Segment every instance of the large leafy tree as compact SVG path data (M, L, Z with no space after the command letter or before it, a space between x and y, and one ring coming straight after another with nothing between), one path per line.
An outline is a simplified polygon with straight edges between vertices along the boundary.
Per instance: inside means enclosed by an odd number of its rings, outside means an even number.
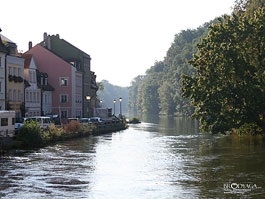
M151 68L146 71L146 75L143 82L141 86L142 94L142 107L143 107L142 111L145 113L159 114L159 98L158 89L160 86L162 82L164 66L163 62L159 61L161 62L155 62L154 66L151 67Z
M199 50L199 54L195 56L191 63L197 69L197 76L183 76L183 88L184 96L190 98L192 103L195 107L194 117L200 120L202 130L209 131L213 133L224 132L233 128L237 128L247 123L254 123L265 131L265 43L265 9L259 9L253 16L244 15L240 17L234 14L231 16L226 16L218 23L212 26L207 38L203 39L202 43L198 46Z

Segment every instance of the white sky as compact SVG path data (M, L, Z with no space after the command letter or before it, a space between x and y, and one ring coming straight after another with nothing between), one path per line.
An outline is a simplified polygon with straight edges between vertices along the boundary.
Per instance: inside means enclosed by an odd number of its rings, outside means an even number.
M141 75L157 61L162 61L176 34L183 30L190 28L196 28L222 14L230 14L235 0L73 0L47 0L43 1L33 0L7 0L0 3L0 27L2 30L2 34L17 44L19 50L26 52L28 47L28 42L32 41L34 45L42 41L44 31L51 35L59 34L61 38L66 40L91 56L91 69L97 74L97 81L104 79L115 85L124 86L129 86L131 82L136 76Z

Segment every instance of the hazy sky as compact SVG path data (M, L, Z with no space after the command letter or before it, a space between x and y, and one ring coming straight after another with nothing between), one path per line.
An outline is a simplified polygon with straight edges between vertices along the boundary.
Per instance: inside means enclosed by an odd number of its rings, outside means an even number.
M26 52L28 48L28 42L32 41L34 45L42 41L44 31L51 35L59 34L59 36L85 52L91 56L91 69L97 73L97 81L105 79L113 84L121 86L129 86L134 77L141 75L157 61L162 61L176 34L183 30L190 28L195 28L223 14L230 14L235 0L47 0L43 1L35 0L8 0L1 2L0 23L1 33L18 45L18 50Z

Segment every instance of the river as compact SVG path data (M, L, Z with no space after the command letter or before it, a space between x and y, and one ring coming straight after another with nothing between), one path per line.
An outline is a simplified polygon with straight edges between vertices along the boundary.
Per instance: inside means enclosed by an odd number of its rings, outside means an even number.
M261 139L247 138L239 138L235 136L215 136L199 133L197 122L182 118L158 118L154 119L146 118L141 124L131 125L128 129L119 132L62 142L41 149L30 151L17 151L13 154L0 158L0 198L8 199L39 198L77 198L100 199L155 199L196 198L261 198L265 196L265 147Z

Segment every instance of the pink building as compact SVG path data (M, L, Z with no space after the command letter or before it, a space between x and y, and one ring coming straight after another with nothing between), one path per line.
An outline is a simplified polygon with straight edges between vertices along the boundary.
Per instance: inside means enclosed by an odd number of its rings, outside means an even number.
M50 85L55 89L52 96L52 114L58 114L62 119L62 121L66 121L66 118L73 117L82 117L82 83L83 81L81 72L77 71L76 68L44 47L40 45L36 45L29 50L26 54L32 54L36 64L37 68L40 72L44 72L48 74L49 80Z

